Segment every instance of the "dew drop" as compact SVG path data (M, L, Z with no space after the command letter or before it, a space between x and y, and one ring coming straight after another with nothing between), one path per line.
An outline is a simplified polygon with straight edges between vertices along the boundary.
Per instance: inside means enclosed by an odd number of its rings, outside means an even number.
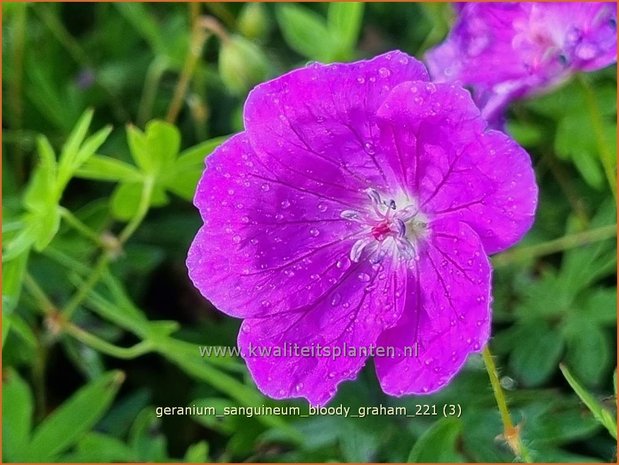
M319 203L317 207L320 212L324 212L328 209L327 208L326 204L322 203Z
M319 230L315 228L311 228L309 231L310 236L315 237L316 237L320 234Z
M384 67L381 67L379 70L379 74L382 78L386 78L390 76L391 75L391 71L388 69Z
M270 184L267 183L263 183L261 187L262 191L264 191L265 192L270 190Z
M290 201L286 199L283 199L280 204L283 209L285 209L289 207L290 205Z
M357 278L363 282L369 282L371 278L370 277L367 273L360 273Z
M233 242L238 243L241 241L241 237L238 235L234 235L232 239L233 239Z
M341 296L339 293L335 293L332 298L331 301L331 305L335 307L336 306L341 302Z

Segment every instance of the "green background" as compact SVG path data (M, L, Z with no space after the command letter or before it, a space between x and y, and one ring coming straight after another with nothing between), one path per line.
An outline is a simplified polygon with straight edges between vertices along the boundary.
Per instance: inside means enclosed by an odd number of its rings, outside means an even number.
M215 406L294 405L308 408L302 401L276 402L261 396L240 359L228 358L201 359L196 345L234 345L239 322L220 314L196 292L187 277L183 259L201 219L190 201L206 155L226 136L242 129L241 108L250 86L311 61L355 60L396 48L421 58L425 50L443 40L453 15L448 4L20 4L3 2L3 190L3 461L313 461L517 461L500 437L503 428L481 357L475 355L448 388L430 397L389 398L379 390L371 361L355 382L342 384L332 406L405 406L413 413L418 405L438 405L439 415L410 418L377 416L355 419L335 417L155 417L155 406L211 405ZM521 425L521 438L535 461L611 461L615 460L613 367L616 361L616 67L576 77L554 92L512 106L507 129L531 152L540 188L540 206L534 228L516 248L494 257L493 348L514 421ZM460 405L461 418L442 418L440 411L444 404ZM573 375L572 388L559 368L560 362Z

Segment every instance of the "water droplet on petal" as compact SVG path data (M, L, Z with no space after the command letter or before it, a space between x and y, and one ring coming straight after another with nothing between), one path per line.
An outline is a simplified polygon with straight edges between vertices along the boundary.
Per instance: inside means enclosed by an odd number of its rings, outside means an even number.
M328 209L327 208L326 204L322 203L319 203L317 207L320 212L324 212Z
M263 183L261 187L262 191L266 191L265 192L270 190L270 185L267 183Z
M282 200L280 204L283 209L285 209L289 207L290 205L290 201L286 199L284 200Z
M337 306L341 301L341 296L339 293L335 293L332 297L331 304L333 306Z
M370 277L367 273L360 273L357 278L363 282L369 282L371 278Z
M379 70L379 74L382 78L386 78L390 76L391 75L391 71L388 69L384 67L381 67Z
M309 231L309 233L312 237L316 237L320 234L319 230L315 228L311 228Z

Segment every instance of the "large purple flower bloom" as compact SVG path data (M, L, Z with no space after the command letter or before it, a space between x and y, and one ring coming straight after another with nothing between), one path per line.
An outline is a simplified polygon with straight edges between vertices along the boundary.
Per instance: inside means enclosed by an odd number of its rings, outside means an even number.
M244 106L245 131L229 139L210 156L194 199L204 222L191 247L187 262L191 279L206 298L225 314L244 319L238 341L254 380L264 393L275 398L304 397L314 404L324 404L333 396L340 381L356 378L374 345L395 356L374 357L382 389L392 395L433 392L446 384L463 365L469 353L480 351L489 338L491 271L487 255L507 248L519 240L532 224L538 191L528 154L505 134L489 130L466 90L452 84L431 84L422 63L400 52L391 52L368 61L328 65L312 64L254 88Z
M559 84L578 71L594 71L616 62L617 55L616 34L617 3L553 3L517 2L513 3L476 3L456 4L457 20L446 41L427 54L427 61L432 78L439 81L457 80L472 87L475 99L487 119L493 121L498 119L506 105L512 100L548 90Z

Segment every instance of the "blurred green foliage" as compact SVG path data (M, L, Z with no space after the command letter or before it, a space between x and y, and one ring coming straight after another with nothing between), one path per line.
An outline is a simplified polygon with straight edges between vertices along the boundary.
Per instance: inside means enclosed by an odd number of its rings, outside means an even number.
M419 405L460 405L461 418L368 416L364 418L319 417L156 417L155 406L211 406L304 405L300 401L276 402L262 397L238 358L200 358L198 345L234 345L239 322L221 316L190 286L184 266L185 253L201 219L190 202L206 156L230 134L242 129L241 109L250 86L309 61L354 60L397 47L418 57L446 35L452 14L448 4L258 4L209 3L203 4L31 4L3 2L3 14L3 334L3 461L99 462L104 461L269 461L273 462L370 461L514 461L513 454L501 439L502 425L481 359L475 356L447 389L428 397L389 398L380 391L370 362L356 382L343 384L333 404L406 406L413 413ZM516 104L509 114L508 130L532 153L542 196L536 224L520 246L495 257L493 346L512 413L536 462L610 461L615 460L613 367L616 363L616 185L616 68L578 77L550 94Z

